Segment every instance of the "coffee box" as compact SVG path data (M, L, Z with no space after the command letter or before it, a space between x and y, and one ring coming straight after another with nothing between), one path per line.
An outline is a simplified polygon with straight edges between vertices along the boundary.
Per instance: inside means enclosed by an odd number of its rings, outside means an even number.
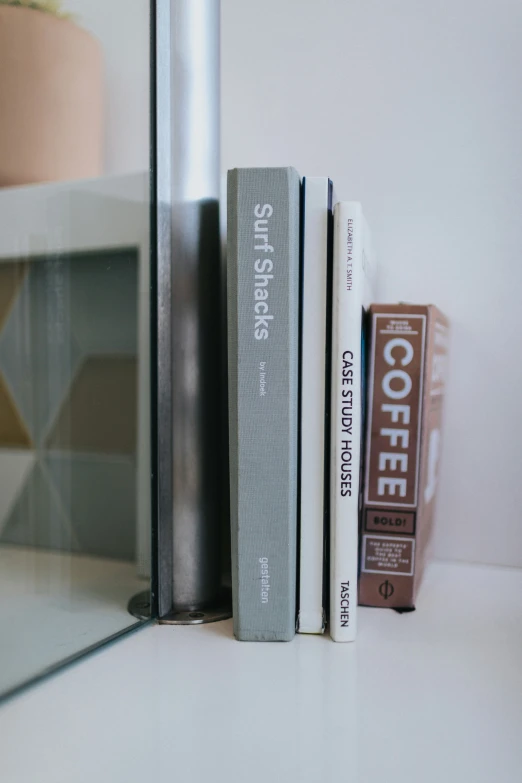
M365 478L361 530L359 604L408 610L413 609L424 566L426 552L432 529L440 457L442 412L446 377L449 325L444 315L434 305L420 306L402 305L372 305L369 315L370 340Z

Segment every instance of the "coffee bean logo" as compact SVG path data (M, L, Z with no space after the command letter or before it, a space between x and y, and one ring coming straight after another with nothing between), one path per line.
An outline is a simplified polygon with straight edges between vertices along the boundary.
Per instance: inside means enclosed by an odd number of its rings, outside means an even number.
M384 581L379 587L379 592L382 597L387 600L393 596L394 592L394 588L392 584L389 580Z

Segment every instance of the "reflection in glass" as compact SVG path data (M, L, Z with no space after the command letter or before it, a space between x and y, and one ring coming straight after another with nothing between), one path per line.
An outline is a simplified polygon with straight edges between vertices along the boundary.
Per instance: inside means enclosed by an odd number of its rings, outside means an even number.
M126 162L111 155L117 126L114 107L132 116L138 102L148 125L148 92L123 90L114 74L147 64L137 83L148 84L148 2L124 0L128 31L133 30L142 50L133 62L127 48L121 48L122 34L117 13L108 17L97 0L72 0L68 3L0 1L0 621L4 643L0 648L0 695L138 622L126 609L131 596L147 589L150 570L150 541L149 172L129 173L148 156L148 138L140 132ZM118 176L102 174L104 170L121 172Z

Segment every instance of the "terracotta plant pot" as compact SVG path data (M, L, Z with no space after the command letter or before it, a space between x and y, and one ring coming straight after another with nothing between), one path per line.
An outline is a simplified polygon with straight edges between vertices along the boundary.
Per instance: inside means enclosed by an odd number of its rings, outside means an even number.
M31 183L95 177L102 173L103 146L103 77L102 54L99 44L90 34L70 21L58 18L38 10L0 5L0 187Z

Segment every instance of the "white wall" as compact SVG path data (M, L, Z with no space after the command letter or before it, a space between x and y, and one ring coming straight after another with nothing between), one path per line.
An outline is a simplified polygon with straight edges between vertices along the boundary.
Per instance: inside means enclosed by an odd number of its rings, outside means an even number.
M522 100L522 2L516 0L266 0L261 4L246 0L222 0L222 31L223 167L294 164L302 174L333 176L339 198L361 199L372 226L381 265L381 301L435 302L453 319L453 338L435 552L440 557L522 566Z
M150 69L149 20L150 0L66 0L65 7L76 15L78 23L97 37L103 48L105 67L105 174L117 174L149 170L149 89Z

